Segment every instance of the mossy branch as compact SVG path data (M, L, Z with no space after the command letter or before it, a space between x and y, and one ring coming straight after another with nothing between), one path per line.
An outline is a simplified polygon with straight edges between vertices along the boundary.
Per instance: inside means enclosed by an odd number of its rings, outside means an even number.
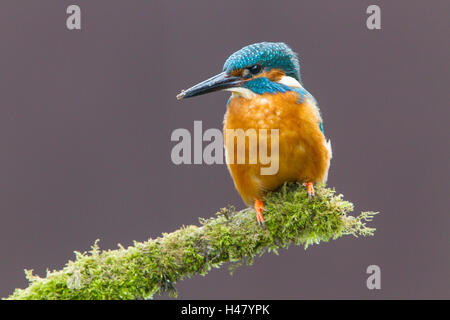
M25 272L30 283L26 289L17 289L8 299L135 299L150 298L155 294L167 292L176 297L175 282L198 274L205 275L212 267L217 268L230 261L232 270L244 262L250 266L256 256L260 256L267 251L277 253L278 248L285 248L291 245L303 245L306 249L309 245L337 238L344 235L365 236L373 235L375 229L367 227L365 223L371 220L375 212L364 212L356 217L346 215L353 210L353 204L342 199L342 195L335 195L334 190L321 186L316 187L316 197L309 202L305 188L301 184L294 183L283 186L279 191L268 194L265 200L265 215L266 228L257 225L254 212L251 208L236 212L232 207L221 209L214 218L200 219L201 226L184 226L176 231L145 242L135 242L133 246L126 248L119 245L119 249L100 251L96 242L89 253L75 252L75 261L69 261L62 270L50 272L43 278L33 275L31 270Z

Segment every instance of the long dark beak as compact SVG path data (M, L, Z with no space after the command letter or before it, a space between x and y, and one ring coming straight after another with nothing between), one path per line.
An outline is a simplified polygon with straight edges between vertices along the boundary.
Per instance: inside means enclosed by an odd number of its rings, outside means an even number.
M216 91L225 89L239 86L244 80L242 78L228 75L227 76L226 72L223 72L210 78L186 90L182 90L180 94L177 95L177 99L179 100L204 94Z

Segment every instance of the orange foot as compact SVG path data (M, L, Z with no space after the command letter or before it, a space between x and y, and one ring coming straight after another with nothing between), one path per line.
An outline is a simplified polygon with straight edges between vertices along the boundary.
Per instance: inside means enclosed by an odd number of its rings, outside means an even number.
M308 198L311 200L314 196L314 187L312 182L308 182L305 184L307 189L308 194Z
M262 212L264 208L264 204L261 200L257 199L255 201L255 205L254 205L256 213L256 217L258 224L262 224L264 227L264 218Z

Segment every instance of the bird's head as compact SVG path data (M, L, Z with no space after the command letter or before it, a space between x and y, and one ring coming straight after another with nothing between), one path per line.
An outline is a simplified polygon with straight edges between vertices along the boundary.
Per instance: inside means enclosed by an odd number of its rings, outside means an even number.
M226 90L241 93L261 94L267 92L276 92L284 87L278 84L281 83L294 86L300 86L300 67L297 56L285 43L277 43L263 42L249 45L232 54L226 61L223 68L223 72L204 81L186 90L183 90L177 97L179 100L221 90Z

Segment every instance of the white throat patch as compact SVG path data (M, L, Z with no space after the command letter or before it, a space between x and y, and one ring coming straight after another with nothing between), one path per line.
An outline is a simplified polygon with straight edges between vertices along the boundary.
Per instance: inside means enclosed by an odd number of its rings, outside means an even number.
M232 92L232 97L242 97L246 99L251 99L257 96L256 95L256 94L249 89L240 87L236 87L238 88L233 88L225 89L225 91L229 91Z

